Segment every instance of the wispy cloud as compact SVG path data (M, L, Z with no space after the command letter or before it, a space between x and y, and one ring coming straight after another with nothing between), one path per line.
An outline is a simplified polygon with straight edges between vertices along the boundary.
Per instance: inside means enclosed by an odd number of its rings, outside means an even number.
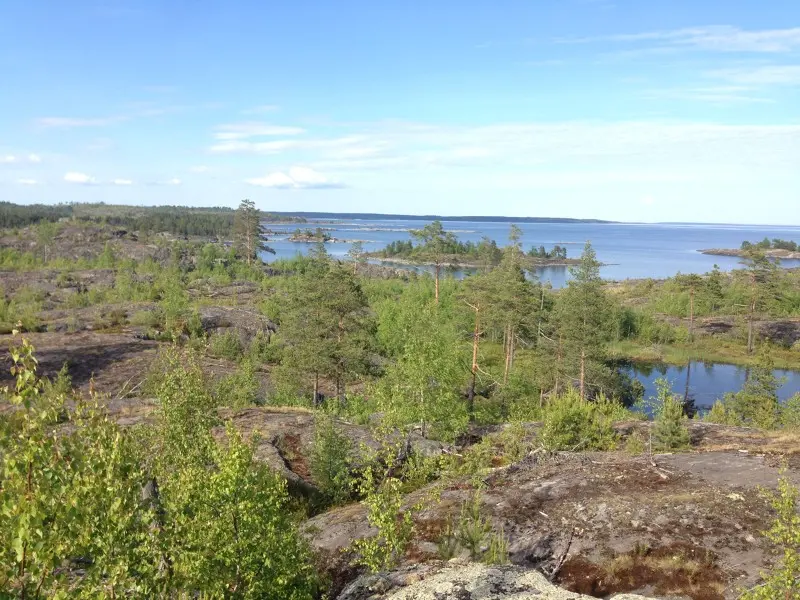
M773 103L772 99L759 95L752 87L744 86L726 85L728 86L708 86L663 88L649 89L642 92L641 96L648 99L688 101L699 102L722 105L760 104Z
M208 166L202 165L198 165L194 166L190 166L188 170L193 173L201 174L203 173L207 173L211 170Z
M727 68L709 72L709 76L729 81L738 84L749 86L794 85L800 85L800 65L766 65L762 66Z
M86 185L97 185L97 180L93 177L87 174L79 172L69 172L64 175L63 180L68 183Z
M275 154L290 150L341 149L362 145L365 138L361 136L343 136L335 138L300 139L278 140L266 142L234 141L226 141L209 147L209 152L223 154L233 153L252 154Z
M13 155L9 154L5 155L0 155L0 164L38 164L42 162L40 155L31 153L26 155Z
M21 178L16 180L19 185L32 186L39 185L40 182L38 180L29 178Z
M36 124L42 128L51 129L91 128L96 127L103 127L125 121L130 118L126 116L110 116L106 117L83 118L63 117L46 117L37 119Z
M262 177L253 178L245 180L249 184L262 187L281 189L332 189L346 187L342 184L333 180L310 168L297 166L289 169L287 173L281 172L273 172Z
M260 122L245 122L220 125L214 135L215 139L220 140L237 140L255 137L282 136L290 136L299 135L305 133L305 129L299 127L274 125Z
M129 186L133 185L133 181L129 179L124 179L118 178L111 181L112 185L119 186Z
M563 43L591 43L604 42L627 43L641 43L654 45L658 48L675 50L686 49L720 52L749 53L785 53L800 48L800 28L748 30L728 25L714 25L677 29L605 36L577 38L563 38L556 41Z
M177 186L182 185L183 181L176 177L172 177L174 178L163 180L158 180L150 181L145 185L156 186Z

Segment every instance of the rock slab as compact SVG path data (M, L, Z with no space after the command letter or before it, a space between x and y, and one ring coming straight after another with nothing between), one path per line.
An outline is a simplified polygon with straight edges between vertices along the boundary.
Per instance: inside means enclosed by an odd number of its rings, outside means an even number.
M563 590L549 582L540 572L510 565L500 566L454 561L444 563L439 562L412 566L388 572L362 576L345 588L337 600L591 600L591 597ZM646 600L643 596L628 594L619 594L611 597L615 600Z

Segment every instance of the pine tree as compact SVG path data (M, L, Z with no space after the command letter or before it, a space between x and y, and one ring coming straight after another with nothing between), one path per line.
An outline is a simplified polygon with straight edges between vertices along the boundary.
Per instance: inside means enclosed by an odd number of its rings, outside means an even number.
M367 299L350 269L330 259L323 244L318 244L309 254L311 261L305 272L292 280L292 285L285 300L279 334L286 345L282 364L288 376L295 380L311 375L313 379L313 397L315 404L320 401L319 386L321 377L333 378L336 388L336 393L342 403L345 399L346 383L349 378L366 373L371 369L370 358L374 344L375 325L368 308Z
M754 322L756 314L766 306L769 300L775 296L776 288L777 263L766 256L761 248L752 246L745 252L742 262L745 266L745 271L739 276L745 278L748 290L747 337L747 352L752 354L754 346Z
M244 258L248 265L252 265L258 258L258 252L275 253L274 249L265 244L266 229L261 225L261 212L255 207L255 203L249 199L241 200L240 205L236 211L234 222L235 246L240 255Z
M695 298L698 291L702 286L704 282L703 278L696 274L679 275L676 278L678 284L683 290L688 290L689 294L689 339L694 340L694 326L695 304Z
M448 260L455 260L447 251L452 249L458 241L452 232L445 231L440 221L436 220L419 230L412 230L410 235L421 243L416 252L417 260L421 263L431 263L434 267L435 295L436 304L438 304L441 271Z
M357 275L359 267L360 267L366 264L366 253L364 250L362 242L357 240L353 242L347 253L348 258L353 262L353 273Z
M611 314L609 300L604 290L602 281L599 274L600 264L590 243L587 241L578 265L570 269L571 279L560 295L556 311L559 341L558 358L566 361L569 366L568 372L577 371L577 378L581 397L586 398L586 383L588 367L601 363L605 354L605 346L610 336Z

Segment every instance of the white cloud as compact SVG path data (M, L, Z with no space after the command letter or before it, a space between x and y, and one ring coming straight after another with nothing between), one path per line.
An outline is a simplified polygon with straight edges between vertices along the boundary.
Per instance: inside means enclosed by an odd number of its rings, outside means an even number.
M255 154L275 154L290 150L315 150L324 149L342 151L349 147L362 146L367 137L359 135L334 138L302 139L278 140L267 142L228 141L209 147L209 152L225 154L230 153Z
M37 164L41 162L41 157L36 154L29 154L25 156L21 156L8 154L9 155L0 155L0 164L18 164L20 163Z
M204 165L196 165L198 166L193 166L189 168L189 171L193 173L205 173L209 172L210 168Z
M650 195L643 197L641 200L641 204L647 206L651 206L655 203L655 199L651 196Z
M88 185L94 185L98 183L95 178L91 176L84 173L78 172L69 172L64 175L64 181L70 183Z
M133 185L133 181L128 179L123 179L117 178L119 179L113 179L112 184L118 186L128 186Z
M177 186L183 183L181 179L175 177L170 179L164 180L160 180L150 181L146 183L146 185L153 186Z
M21 178L17 180L17 183L21 185L32 186L40 184L37 180L28 178Z
M37 125L44 128L60 128L64 129L71 128L96 127L101 127L127 120L126 116L109 116L111 117L89 118L50 117L40 118L36 120Z
M800 28L753 30L746 30L728 25L687 27L680 29L584 38L565 39L557 40L562 43L584 43L607 42L630 43L651 43L661 48L674 50L687 49L721 52L762 53L785 53L800 48Z
M217 131L214 135L215 139L220 140L234 140L247 139L253 137L280 136L292 136L301 134L305 132L303 128L288 126L281 126L258 122L244 122L221 125L217 127Z
M726 80L738 84L749 86L788 85L800 85L800 65L765 65L756 67L746 67L719 69L708 73L709 76Z
M646 98L660 100L666 100L693 101L724 105L739 104L754 104L773 103L772 99L759 95L755 89L746 86L726 85L718 86L684 87L645 90L641 95Z
M287 173L281 172L274 172L259 178L253 178L245 180L249 184L262 187L282 189L325 189L340 188L345 187L340 183L329 179L325 176L310 168L297 166L289 169Z

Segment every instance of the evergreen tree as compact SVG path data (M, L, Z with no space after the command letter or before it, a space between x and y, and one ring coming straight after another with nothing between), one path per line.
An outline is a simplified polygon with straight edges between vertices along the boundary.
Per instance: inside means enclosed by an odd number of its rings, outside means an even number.
M556 311L559 341L558 346L559 361L566 362L568 373L576 373L581 397L586 399L586 388L587 370L600 364L605 356L605 345L610 337L611 325L610 302L605 292L599 272L600 264L590 243L587 241L578 265L570 269L571 278L566 288L560 295Z
M690 340L694 340L694 326L695 304L695 296L703 284L703 278L696 274L688 274L684 275L678 274L676 278L678 284L683 290L688 290L689 294L689 336Z
M708 275L703 290L708 302L710 310L713 314L719 308L724 297L723 286L723 276L718 266L714 263L712 271Z
M434 266L435 298L437 305L439 301L440 273L447 261L455 260L449 251L457 244L457 240L453 233L445 231L440 221L436 220L419 230L412 230L410 235L421 243L417 248L416 256L419 263L429 263Z
M370 358L374 344L375 323L369 311L367 299L351 271L340 263L332 261L325 250L324 245L319 243L310 252L310 265L304 273L294 278L283 307L280 335L286 345L282 365L291 379L298 380L309 374L313 377L313 397L315 404L320 401L319 386L321 377L333 378L340 401L344 402L346 382L349 378L366 373L371 369Z
M235 244L238 252L244 258L248 265L252 265L257 260L259 251L268 252L273 254L276 252L266 244L266 230L261 223L261 212L255 207L255 203L248 199L242 200L235 214L234 225Z
M366 253L364 250L362 242L357 240L353 242L347 253L348 258L353 262L353 273L357 275L359 267L365 265L367 261L366 257Z
M752 353L754 346L754 322L756 314L765 307L770 299L774 298L776 292L777 276L777 263L766 256L761 248L754 246L745 252L742 262L745 266L745 271L739 276L745 278L748 290L747 337L747 352Z

